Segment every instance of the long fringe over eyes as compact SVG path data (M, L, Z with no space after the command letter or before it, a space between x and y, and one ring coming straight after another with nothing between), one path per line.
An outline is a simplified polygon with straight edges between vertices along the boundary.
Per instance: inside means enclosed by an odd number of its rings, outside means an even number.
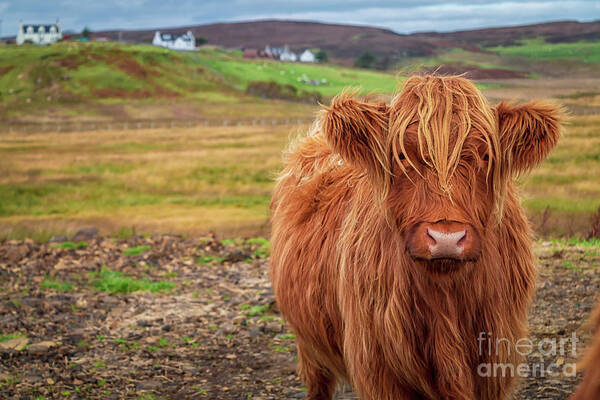
M405 174L406 170L400 159L402 153L410 165L418 171L417 164L422 161L437 174L440 189L450 196L452 189L450 181L455 171L462 161L461 154L464 143L471 130L477 130L486 144L489 157L487 176L493 180L492 188L495 198L495 212L499 220L502 214L502 207L505 191L502 184L500 159L501 155L500 141L496 134L497 126L496 116L484 97L471 82L461 77L415 76L407 80L402 91L394 99L391 105L388 141L387 146L390 150L392 158ZM412 159L405 148L405 132L409 125L418 121L417 137L420 160ZM456 140L452 140L454 132Z

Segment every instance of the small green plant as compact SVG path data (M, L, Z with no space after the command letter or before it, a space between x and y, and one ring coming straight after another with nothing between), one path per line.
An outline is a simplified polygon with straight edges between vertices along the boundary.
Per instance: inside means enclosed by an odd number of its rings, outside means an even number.
M278 352L289 352L290 350L290 348L286 346L274 346L273 349L273 351Z
M255 306L251 307L248 313L249 316L253 316L260 315L269 310L270 306L268 305L257 305L259 306Z
M169 344L168 340L162 337L161 336L158 340L158 346L161 347L168 347L169 345Z
M73 289L73 285L67 282L62 282L55 280L51 279L47 276L41 284L41 288L54 290L59 292L70 291Z
M283 334L276 336L282 339L289 340L297 339L296 338L296 336L297 335L289 333L291 334Z
M103 335L97 335L96 338L98 341L103 341L105 338L105 336Z
M261 321L266 322L271 322L275 320L275 316L273 315L262 315L260 318Z
M104 379L99 379L97 382L97 386L100 387L104 387L106 384L106 380Z
M152 248L148 245L142 245L134 247L133 247L123 250L123 255L134 256L139 255L146 251L150 250Z
M219 264L223 262L225 259L224 257L208 256L201 256L196 258L196 260L199 265L205 265L214 262Z
M25 334L21 333L17 332L19 333L5 334L0 334L0 342L4 342L10 340L18 338L23 338L27 337Z
M94 369L99 370L97 369L102 369L106 367L106 365L103 361L99 361L94 364Z
M140 291L149 291L153 293L166 292L174 289L176 285L172 282L162 281L154 282L147 279L136 279L125 276L122 272L110 270L106 267L102 267L102 270L92 275L92 284L97 290L112 293L130 293Z
M58 244L54 244L49 247L54 248L58 248L66 250L78 249L82 249L87 247L88 245L87 243L83 241L78 242L66 241L68 242L63 242Z
M269 240L262 238L251 238L246 242L252 245L257 245L258 247L254 250L253 255L254 258L269 258L271 250Z

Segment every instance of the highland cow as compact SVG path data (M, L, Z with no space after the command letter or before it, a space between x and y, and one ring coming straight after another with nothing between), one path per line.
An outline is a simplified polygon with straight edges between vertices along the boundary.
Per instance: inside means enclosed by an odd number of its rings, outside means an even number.
M337 381L348 381L363 399L506 399L515 383L515 371L488 373L490 367L509 365L516 367L521 358L512 345L526 334L526 316L536 277L530 229L516 193L514 178L543 160L559 139L562 114L559 107L539 100L519 106L503 102L492 108L474 85L462 77L419 76L408 79L403 88L388 105L342 92L320 115L310 133L298 141L288 153L272 198L272 280L279 308L297 336L299 372L308 390L307 399L332 399Z
M595 336L592 343L587 351L581 366L586 370L584 378L576 392L571 398L571 400L596 400L600 399L600 303L599 303L592 317L591 325L595 328Z

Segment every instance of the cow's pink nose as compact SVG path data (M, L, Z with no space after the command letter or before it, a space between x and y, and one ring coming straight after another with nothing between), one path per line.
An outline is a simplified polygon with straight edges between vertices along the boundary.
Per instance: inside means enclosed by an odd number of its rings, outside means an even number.
M480 253L481 242L477 231L471 224L454 221L443 220L436 222L424 222L418 223L412 226L407 235L407 248L411 256L416 259L434 260L439 259L452 259L464 261L469 260L476 260Z
M446 232L438 231L428 227L427 229L427 233L430 239L429 250L431 259L448 258L460 258L464 250L464 239L466 235L466 230L451 232Z

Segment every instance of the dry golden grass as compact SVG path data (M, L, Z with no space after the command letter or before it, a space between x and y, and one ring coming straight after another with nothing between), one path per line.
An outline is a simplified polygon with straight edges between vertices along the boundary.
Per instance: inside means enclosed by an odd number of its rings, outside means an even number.
M281 164L281 151L285 146L292 131L306 130L307 127L244 127L139 130L135 131L100 131L81 133L15 135L4 135L0 143L0 184L2 188L0 211L0 234L6 236L34 230L41 234L76 230L80 225L95 224L110 232L132 226L143 232L161 231L198 233L213 230L229 234L267 233L267 210L273 178Z
M56 233L71 233L83 226L93 225L110 235L123 230L145 233L164 232L198 234L213 230L225 236L268 234L268 205L274 177L281 165L281 154L291 137L307 130L309 126L235 126L62 133L4 134L0 137L0 238L31 236L42 239ZM589 227L589 217L600 204L600 115L575 115L570 122L566 134L548 160L526 177L520 178L524 203L539 231L544 235L583 234ZM528 88L503 89L503 97L527 99L547 91L570 96L559 100L570 105L598 105L598 96L575 94L584 90L579 86L557 85L563 91L553 91L546 82L537 82L537 89L528 94ZM499 89L489 89L487 97L494 97ZM305 119L315 109L303 110Z

